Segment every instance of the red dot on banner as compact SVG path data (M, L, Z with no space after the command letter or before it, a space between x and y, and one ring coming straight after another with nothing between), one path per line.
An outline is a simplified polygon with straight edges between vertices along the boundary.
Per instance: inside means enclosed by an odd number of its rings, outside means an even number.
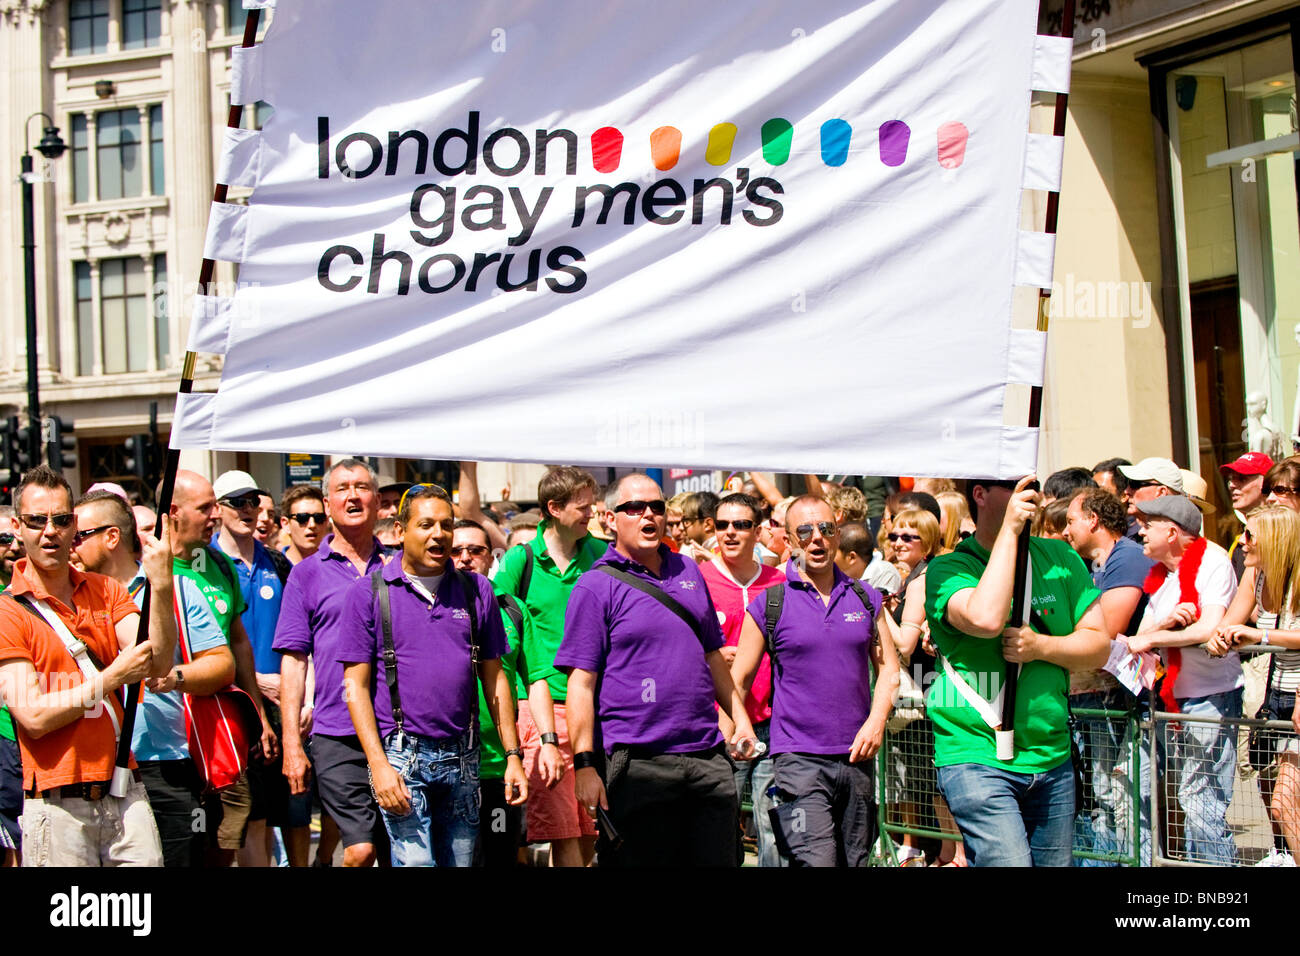
M653 131L651 135L651 147L652 157L655 167L664 172L674 167L679 160L682 135L678 129L670 126L664 126Z
M963 164L969 132L963 123L951 121L941 125L937 130L938 158L939 163L943 169L955 169Z
M591 136L593 164L596 171L606 173L615 171L620 164L624 137L620 131L613 127L606 126L595 131Z

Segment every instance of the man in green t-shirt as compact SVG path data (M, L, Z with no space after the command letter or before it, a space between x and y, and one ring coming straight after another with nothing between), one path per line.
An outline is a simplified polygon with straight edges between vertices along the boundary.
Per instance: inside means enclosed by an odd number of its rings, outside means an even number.
M594 854L595 830L588 813L578 805L573 782L573 752L569 745L565 712L567 676L554 669L553 662L561 642L569 597L578 579L606 551L607 543L590 535L588 528L598 486L590 474L574 466L550 468L538 484L538 500L544 516L532 541L506 550L493 582L496 592L516 596L532 618L531 635L525 634L524 649L533 681L544 678L554 707L521 704L518 725L530 795L527 805L527 827L529 842L551 842L553 866L585 866ZM549 789L542 777L541 753L552 745L558 748L566 771L554 787Z
M230 645L236 664L236 684L252 698L262 722L262 752L268 760L274 758L279 743L265 715L257 682L252 647L240 618L244 605L236 569L228 557L218 549L209 546L220 513L212 484L198 473L182 470L177 473L170 510L172 525L173 572L177 576L192 579L206 599ZM212 862L221 866L232 866L237 851L243 848L250 814L253 809L246 773L238 783L209 799L206 808L211 817L206 822L215 850Z
M967 858L973 866L1069 866L1075 805L1068 722L1069 670L1101 667L1109 657L1110 639L1091 578L1079 557L1062 541L1031 538L1031 625L1009 627L1018 536L1039 507L1032 475L1017 483L971 479L966 494L977 531L953 552L932 559L926 574L926 608L931 640L940 653L941 666L927 697L927 712L933 723L939 787L964 838ZM1022 664L1016 693L1014 758L999 760L993 728L999 723L1006 660Z

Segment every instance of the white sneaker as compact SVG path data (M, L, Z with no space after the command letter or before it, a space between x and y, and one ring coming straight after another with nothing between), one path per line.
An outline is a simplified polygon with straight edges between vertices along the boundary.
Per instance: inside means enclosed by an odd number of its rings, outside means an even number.
M1255 866L1260 867L1295 867L1296 863L1290 853L1280 852L1275 848L1271 848L1268 856L1259 861Z

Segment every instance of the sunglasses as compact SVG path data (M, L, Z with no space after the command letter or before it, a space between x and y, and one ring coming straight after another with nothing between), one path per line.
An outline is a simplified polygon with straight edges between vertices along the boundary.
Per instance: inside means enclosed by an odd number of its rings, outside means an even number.
M757 523L751 519L738 519L733 521L721 520L715 520L715 528L719 531L723 531L733 527L738 531L748 531L754 528Z
M323 512L301 512L290 514L288 517L292 520L300 527L305 527L309 522L315 524L325 524L328 520L326 516Z
M652 501L632 500L618 505L613 509L617 513L624 513L634 517L640 517L648 508L655 516L663 516L666 512L666 501L662 499ZM696 519L683 519L688 522Z
M244 495L242 496L230 497L222 499L222 504L235 510L242 510L250 508L256 508L260 501L260 496L256 495Z
M79 545L90 538L105 531L114 526L110 524L82 531L77 531L73 536L74 545Z
M488 552L488 547L481 545L464 545L460 546L455 546L450 549L451 556L455 557L460 555L466 553L474 557L480 557Z
M837 530L837 525L831 521L824 521L814 524L802 524L796 527L795 531L797 538L801 541L811 540L815 529L825 538L829 538L836 534Z
M30 514L21 514L18 518L27 529L35 531L43 531L50 522L58 529L65 529L71 526L75 519L75 513L61 513L44 515Z
M399 512L402 509L408 497L414 492L416 492L415 498L425 497L416 489L427 489L435 493L440 491L443 495L447 495L446 491L442 486L432 483L417 483L406 489L399 500L398 507Z
M900 541L907 543L916 543L922 540L921 536L907 533L898 533L892 532L887 535L887 540L893 543Z
M1275 485L1265 491L1265 494L1274 494L1292 496L1297 496L1300 492L1296 488L1283 485Z

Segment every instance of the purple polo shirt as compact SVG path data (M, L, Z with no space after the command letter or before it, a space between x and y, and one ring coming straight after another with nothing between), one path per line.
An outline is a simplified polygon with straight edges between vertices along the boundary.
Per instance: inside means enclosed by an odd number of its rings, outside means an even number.
M313 733L343 737L355 735L343 691L343 671L336 652L345 591L362 576L347 558L331 550L332 534L325 539L316 552L294 566L286 584L272 646L278 652L294 651L312 655L314 671ZM381 546L376 538L366 573L383 565Z
M656 577L642 565L622 555L612 545L575 584L566 612L563 638L553 665L559 670L577 668L600 673L596 702L601 741L607 750L620 743L668 753L704 750L722 742L718 727L714 687L705 655L725 644L705 581L695 562L659 546L662 576ZM606 563L663 589L704 625L704 644L680 618L653 598L595 569Z
M406 731L438 739L455 738L466 732L478 707L477 677L471 666L470 616L466 598L472 600L477 620L480 660L498 659L507 652L507 640L492 586L485 576L470 573L476 591L466 596L459 577L448 565L431 606L412 586L402 570L400 555L385 565L381 574L390 585L390 609L400 697ZM363 662L374 664L370 691L381 737L397 729L392 714L391 695L384 676L382 622L377 598L369 578L352 583L347 592L336 653L342 663Z
M849 578L836 567L830 601L824 605L815 587L801 578L792 561L787 563L784 607L774 637L776 655L773 670L771 753L847 754L871 709L870 652L882 598L876 588L859 581L872 606L869 611L851 587ZM759 594L746 609L762 631L765 627L766 596Z

